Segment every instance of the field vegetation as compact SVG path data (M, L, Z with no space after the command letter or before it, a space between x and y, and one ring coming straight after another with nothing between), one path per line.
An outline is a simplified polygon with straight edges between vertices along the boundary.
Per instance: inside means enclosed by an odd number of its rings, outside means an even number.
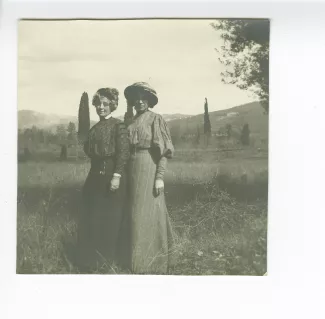
M174 159L169 162L165 183L167 204L176 235L175 261L170 274L179 275L264 275L267 269L267 216L268 170L267 154L252 150L226 151L185 149L176 151ZM25 161L21 159L18 164L17 254L17 273L30 274L75 274L80 273L73 261L81 189L89 169L89 161L81 157L71 156L65 161L59 161L60 148L45 150ZM104 261L94 273L107 274L117 274L121 272L116 265L109 265Z

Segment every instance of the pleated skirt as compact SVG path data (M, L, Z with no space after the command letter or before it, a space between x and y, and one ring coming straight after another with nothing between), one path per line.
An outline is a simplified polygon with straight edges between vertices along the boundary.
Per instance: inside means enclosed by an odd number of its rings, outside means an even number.
M128 210L129 226L128 231L130 238L130 264L131 272L135 274L167 274L171 263L172 251L174 243L174 237L170 220L166 205L164 194L157 196L154 191L155 176L157 168L157 164L149 150L139 150L132 154L128 166Z

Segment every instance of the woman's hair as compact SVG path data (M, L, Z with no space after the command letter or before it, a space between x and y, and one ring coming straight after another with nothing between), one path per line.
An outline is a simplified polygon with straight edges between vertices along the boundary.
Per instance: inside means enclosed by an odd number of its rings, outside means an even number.
M117 89L113 88L100 88L95 94L93 97L92 101L92 105L94 105L95 106L99 100L100 96L105 97L109 100L115 101L116 103L115 107L114 108L110 107L111 108L111 112L115 110L116 110L119 99L119 92Z

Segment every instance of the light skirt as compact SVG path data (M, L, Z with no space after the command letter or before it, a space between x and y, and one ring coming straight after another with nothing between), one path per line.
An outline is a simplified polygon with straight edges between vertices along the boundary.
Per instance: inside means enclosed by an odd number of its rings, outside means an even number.
M173 233L165 201L164 193L156 197L154 190L155 177L157 166L152 156L148 150L141 150L131 155L128 170L128 214L130 226L130 246L131 250L130 259L132 273L141 274L167 274L171 261L171 250L173 246Z

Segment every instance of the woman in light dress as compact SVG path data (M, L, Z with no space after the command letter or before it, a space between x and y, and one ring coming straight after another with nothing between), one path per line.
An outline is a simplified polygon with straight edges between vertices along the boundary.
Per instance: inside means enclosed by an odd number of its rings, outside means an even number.
M170 266L173 241L173 233L165 201L164 188L164 176L168 159L172 158L174 150L168 125L161 115L155 113L151 110L158 102L157 92L145 82L137 82L127 87L124 92L128 107L125 117L125 122L127 126L131 155L127 166L128 174L127 184L128 192L127 207L128 227L126 227L129 238L130 252L129 267L132 273L139 274L167 274ZM132 115L134 107L136 114Z

